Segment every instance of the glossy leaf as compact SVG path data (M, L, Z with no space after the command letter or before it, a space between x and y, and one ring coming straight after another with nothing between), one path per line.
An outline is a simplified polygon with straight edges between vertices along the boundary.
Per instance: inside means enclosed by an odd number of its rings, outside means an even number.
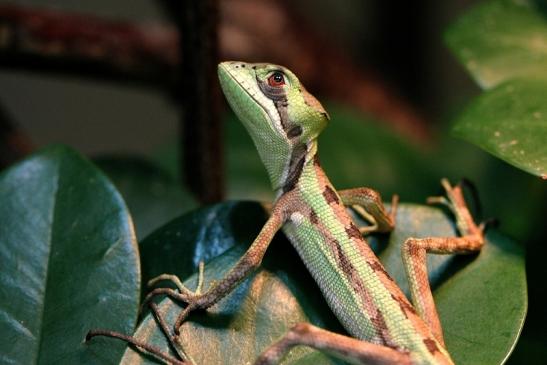
M36 154L0 174L0 309L0 364L93 364L118 361L121 356L124 345L114 344L107 351L101 350L93 343L87 345L83 341L88 330L98 327L127 332L133 328L138 308L140 275L137 249L131 220L123 200L113 186L98 169L75 152L65 147L53 147Z
M517 77L540 78L547 79L547 17L533 1L501 0L492 0L481 3L462 16L449 28L446 34L447 43L480 86L485 89L491 88L504 81Z
M182 184L166 172L151 162L140 157L118 156L103 156L93 161L101 168L114 184L128 206L133 220L138 238L144 238L155 229L179 215L196 207L196 203L192 197L182 190Z
M262 268L254 275L245 281L230 295L205 313L194 313L181 330L181 339L188 354L199 364L238 364L250 362L266 347L278 338L292 325L300 321L306 321L343 333L296 253L282 235L278 235L268 250ZM434 256L429 257L430 271L447 343L456 363L475 364L501 364L514 346L524 319L527 304L523 252L510 240L497 232L490 232L486 248L478 255L464 257ZM260 229L265 219L258 206L247 203L230 203L207 208L181 217L156 232L143 242L143 249L152 254L155 250L161 257L180 256L180 261L171 258L167 266L159 267L157 263L152 263L147 271L152 275L165 271L181 273L196 265L200 258L210 256L203 240L211 242L211 250L224 249L234 244L227 252L207 264L205 272L206 288L210 281L222 277L243 253ZM424 206L402 205L397 216L398 227L391 235L370 239L387 268L401 285L406 288L399 252L401 243L408 237L455 235L455 231L451 220L441 210ZM282 364L334 364L335 360L310 349L298 347ZM137 336L167 350L165 339L152 318L147 316L138 328ZM122 364L146 364L154 362L128 349L123 359ZM171 324L181 309L166 298L160 304ZM196 287L195 275L185 282L191 288ZM143 266L149 266L145 258Z
M482 94L468 107L458 119L453 129L455 134L477 145L507 162L528 172L547 179L547 81L539 80L512 80Z

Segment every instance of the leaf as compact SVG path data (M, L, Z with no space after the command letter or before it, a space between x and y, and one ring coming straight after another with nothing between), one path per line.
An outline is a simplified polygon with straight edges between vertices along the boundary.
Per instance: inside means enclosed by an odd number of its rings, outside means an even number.
M164 223L187 211L196 207L196 203L192 197L182 190L182 184L156 165L142 158L134 156L103 156L93 160L105 173L109 177L123 197L129 208L136 230L138 239L143 238Z
M194 313L181 329L181 339L186 350L198 364L240 364L252 361L256 356L297 322L305 321L342 333L344 333L328 308L317 287L294 250L282 235L277 235L267 252L261 269L215 306L204 313ZM429 267L448 347L456 363L475 364L501 364L514 346L523 323L527 302L523 252L510 240L497 232L489 232L486 246L479 255L457 257L429 255ZM155 264L148 271L152 273L181 271L182 266L189 266L189 256L194 263L209 253L203 243L203 235L214 247L234 245L231 249L207 264L205 271L205 287L213 280L221 278L243 253L260 229L264 221L263 213L259 214L258 205L249 203L231 203L218 205L187 214L154 233L151 237L143 242L143 248L152 254L154 246L162 257L181 255L179 264L175 259L161 269ZM402 286L406 287L399 254L402 242L409 237L455 235L452 220L447 218L441 210L429 207L403 204L398 211L397 228L389 237L381 236L370 240L388 269ZM296 347L282 364L333 364L337 362L327 356L303 347ZM146 316L136 332L137 337L167 350L166 341L151 316ZM150 364L155 363L128 349L122 361L123 364ZM165 298L161 303L169 323L173 323L175 317L182 309ZM196 275L185 282L191 288L196 287ZM235 238L233 231L242 232L240 238ZM247 220L240 218L247 211ZM142 266L148 266L147 259ZM228 214L221 216L223 210Z
M513 165L537 176L547 179L547 81L539 80L514 80L505 83L481 95L459 116L453 129L454 134L476 144L487 151Z
M547 79L547 24L546 17L532 1L520 0L494 0L483 2L458 19L447 31L445 37L447 43L476 81L484 89L489 89L508 79L528 77L534 79L540 78Z
M143 283L167 271L181 278L185 278L196 272L200 261L209 261L220 255L236 244L251 243L255 237L254 227L260 227L265 221L265 212L259 204L253 203L245 203L232 201L193 211L188 215L184 215L166 224L143 240L139 245L142 259L142 271Z
M140 274L137 249L131 220L123 201L113 186L92 164L70 149L63 147L56 147L43 150L0 174L0 296L0 364L93 364L119 361L124 345L112 344L108 352L100 350L96 343L84 344L83 340L88 330L100 327L129 333L133 327L138 309Z

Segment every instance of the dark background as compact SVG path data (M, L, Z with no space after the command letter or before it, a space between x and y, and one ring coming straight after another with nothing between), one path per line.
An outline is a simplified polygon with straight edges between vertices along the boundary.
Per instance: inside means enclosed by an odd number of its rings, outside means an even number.
M478 88L442 42L443 29L475 1L431 1L395 2L349 0L291 1L294 12L308 22L319 35L340 45L342 50L351 56L356 65L372 72L399 94L414 105L427 123L434 125L444 120L470 96L478 93ZM150 152L169 137L177 134L178 111L163 93L141 88L121 87L115 84L68 78L59 78L0 69L0 99L5 108L32 139L37 147L56 142L68 143L84 153L123 152ZM106 0L86 1L53 1L27 0L8 3L51 8L86 14L93 14L112 19L146 22L165 22L165 15L153 0L110 1ZM329 53L322 56L328 59Z

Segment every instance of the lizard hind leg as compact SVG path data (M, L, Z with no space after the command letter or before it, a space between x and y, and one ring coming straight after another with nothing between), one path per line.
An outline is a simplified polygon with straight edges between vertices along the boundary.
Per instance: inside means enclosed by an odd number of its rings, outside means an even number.
M436 197L428 199L428 203L440 203L446 205L454 213L460 237L442 237L410 238L406 240L402 246L402 257L410 288L413 303L422 319L427 323L438 342L444 346L443 332L433 298L428 278L426 259L426 253L445 254L467 254L480 251L484 244L483 225L477 226L473 219L465 202L461 186L452 186L444 178L441 182L446 192L447 197Z
M352 364L359 365L373 364L380 365L411 365L410 354L398 351L392 348L367 342L335 333L319 328L308 323L299 323L291 328L282 338L267 348L259 357L253 365L271 365L278 364L292 347L300 345L308 346L328 354Z

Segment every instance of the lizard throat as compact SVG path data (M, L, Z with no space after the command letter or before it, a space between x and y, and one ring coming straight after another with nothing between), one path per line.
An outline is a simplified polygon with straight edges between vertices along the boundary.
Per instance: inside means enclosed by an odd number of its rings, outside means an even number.
M306 144L302 143L296 144L292 150L290 159L283 174L283 178L279 185L278 191L279 195L289 192L295 188L306 166L309 166L318 163L317 150L317 140L312 140Z

